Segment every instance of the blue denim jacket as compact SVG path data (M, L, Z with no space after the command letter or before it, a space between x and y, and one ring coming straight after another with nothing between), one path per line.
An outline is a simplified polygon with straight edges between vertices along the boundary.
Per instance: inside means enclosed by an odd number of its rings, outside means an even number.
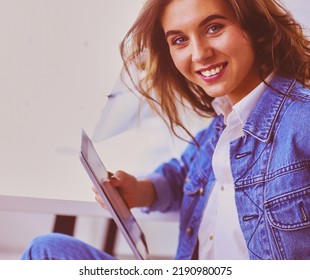
M310 91L295 81L276 76L271 83L272 89L268 87L251 113L243 129L245 135L230 143L230 157L235 189L235 198L240 225L247 245L250 259L310 259ZM176 259L191 259L197 241L198 231L205 206L215 182L211 161L214 150L220 135L224 128L223 117L219 116L213 119L209 127L195 136L201 147L190 144L179 160L175 159L163 164L152 174L148 178L153 182L157 192L158 198L150 210L158 210L163 212L180 209L180 229L179 242Z

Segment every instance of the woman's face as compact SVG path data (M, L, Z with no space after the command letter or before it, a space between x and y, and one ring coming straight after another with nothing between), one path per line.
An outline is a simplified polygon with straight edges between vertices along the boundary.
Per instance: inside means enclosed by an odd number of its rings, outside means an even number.
M226 95L235 103L239 101L257 86L261 81L258 74L258 69L255 64L255 54L250 40L223 4L223 1L215 0L172 0L165 9L162 15L161 21L170 50L170 53L176 67L187 79L203 88L208 95L212 97L222 96Z

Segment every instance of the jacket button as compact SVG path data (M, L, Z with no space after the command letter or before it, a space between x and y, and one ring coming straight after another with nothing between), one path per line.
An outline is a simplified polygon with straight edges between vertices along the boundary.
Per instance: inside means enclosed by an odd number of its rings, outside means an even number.
M200 188L199 193L202 197L205 193L205 192L204 188Z
M188 227L186 230L186 234L190 236L193 234L193 230L192 227Z

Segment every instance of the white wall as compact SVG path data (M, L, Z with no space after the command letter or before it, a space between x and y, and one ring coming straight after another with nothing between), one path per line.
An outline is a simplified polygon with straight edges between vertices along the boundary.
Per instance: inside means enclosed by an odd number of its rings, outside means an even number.
M31 170L33 154L40 155L47 149L54 149L58 147L75 147L78 141L81 126L91 127L96 123L105 100L104 96L109 93L119 72L121 63L118 51L118 44L135 17L144 0L0 0L0 124L1 130L0 155L12 155L11 162L0 160L0 189L11 181L7 174L11 172L15 176L28 176L22 174L23 170ZM0 258L16 258L29 240L36 235L51 231L54 216L45 214L40 214L0 212ZM105 223L97 218L80 218L78 225L77 236L97 246L101 246L101 233ZM301 22L309 27L309 0L285 0L287 5ZM176 237L172 236L161 253L168 256L176 243ZM26 187L34 182L25 180L20 187ZM165 235L176 230L167 226ZM153 226L145 224L149 230L154 231ZM12 172L16 167L19 172ZM156 241L152 246L156 248Z
M19 154L19 160L39 155L52 148L70 147L74 146L79 142L80 126L91 127L96 122L105 101L105 96L110 92L120 70L121 64L118 47L120 41L128 27L134 19L141 5L142 0L129 1L121 0L52 0L0 0L0 93L1 97L0 110L1 114L0 125L2 132L0 151L6 155L10 152L7 147L14 148L15 154ZM0 177L4 177L9 172L7 163L0 160ZM28 162L28 169L34 163Z
M97 122L101 110L106 102L105 96L109 94L121 68L121 62L118 46L128 27L132 23L144 0L128 1L124 0L0 0L0 122L1 131L0 150L0 192L10 184L25 189L30 188L35 184L44 189L44 181L58 174L50 175L56 170L51 170L50 163L44 161L46 152L62 151L70 153L79 143L81 125L89 129ZM14 252L14 257L20 253L22 249L35 235L51 231L54 215L0 212L0 253L9 259ZM101 246L103 230L98 231L98 239L94 233L89 239L88 235L98 222L89 225L94 219L84 219L80 218L77 227L77 235L86 240L91 239L92 244ZM98 221L99 227L103 225L103 221Z
M298 21L305 27L309 30L310 26L309 12L310 8L310 4L308 0L279 0L286 5Z

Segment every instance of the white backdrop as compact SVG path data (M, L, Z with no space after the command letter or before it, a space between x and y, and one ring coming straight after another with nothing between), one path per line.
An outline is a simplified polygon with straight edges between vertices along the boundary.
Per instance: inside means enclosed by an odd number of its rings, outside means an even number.
M73 156L79 146L81 126L91 130L99 118L100 112L106 102L105 97L110 92L120 70L121 64L118 46L121 39L134 19L144 0L4 0L0 0L0 126L1 130L0 151L0 192L4 185L13 184L21 184L26 188L50 177L60 176L65 177L66 173L62 170L57 170L57 164L52 159L58 160L63 156ZM309 0L285 0L287 4L301 21L309 27Z
M143 1L103 0L0 0L0 126L1 130L0 151L0 190L9 185L20 185L25 191L36 184L41 184L59 178L59 184L53 188L62 187L61 178L65 181L67 176L72 176L69 171L59 167L58 161L66 157L75 156L80 142L80 130L82 126L90 130L95 124L117 77L121 67L118 44L133 21Z

